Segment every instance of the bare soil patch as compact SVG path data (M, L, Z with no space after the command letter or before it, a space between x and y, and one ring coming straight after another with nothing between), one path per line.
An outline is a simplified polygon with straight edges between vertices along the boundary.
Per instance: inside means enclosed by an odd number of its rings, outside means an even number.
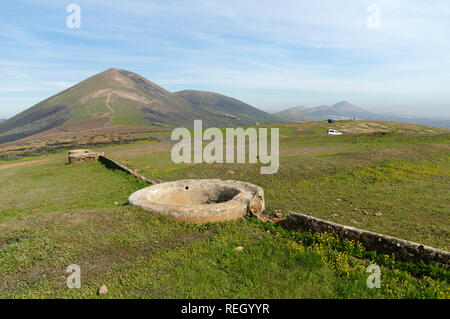
M0 165L0 170L4 170L6 169L18 167L31 165L48 161L51 159L41 159L39 160L35 160L23 162L19 163L5 164Z

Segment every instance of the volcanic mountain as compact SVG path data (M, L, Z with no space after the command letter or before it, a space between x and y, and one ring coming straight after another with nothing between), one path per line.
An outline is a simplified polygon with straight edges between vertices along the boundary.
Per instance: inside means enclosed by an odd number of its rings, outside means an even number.
M280 112L275 113L274 115L286 121L293 122L308 121L313 120L315 119L311 116L305 113L304 110L307 109L303 106L298 106L296 107L290 108Z
M234 99L223 96L216 93L191 91L172 93L139 75L128 71L112 68L87 79L35 105L0 124L0 143L12 141L46 131L51 129L77 126L91 128L120 125L124 126L149 125L163 127L171 127L175 126L192 127L194 119L202 119L204 127L213 126L251 125L260 122L276 122L278 118Z
M323 105L303 110L303 112L310 116L318 119L337 118L345 118L362 117L371 112L369 112L346 101L342 101L331 106Z
M213 92L190 90L185 90L174 93L179 97L191 103L200 109L209 113L215 114L219 116L225 114L229 121L229 124L233 125L246 125L253 124L256 122L263 122L270 123L281 121L272 115L258 109L239 100Z

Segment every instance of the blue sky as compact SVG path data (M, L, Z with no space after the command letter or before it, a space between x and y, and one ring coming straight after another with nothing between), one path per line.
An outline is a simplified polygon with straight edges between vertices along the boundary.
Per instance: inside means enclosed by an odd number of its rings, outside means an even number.
M123 1L95 0L89 1L1 1L0 6L0 118L7 118L64 89L88 77L111 67L121 68L138 73L171 91L186 89L209 90L232 96L267 111L272 112L299 105L310 107L346 100L374 112L393 112L416 115L450 116L450 2L446 0L399 0L285 1L247 0ZM81 29L69 29L66 24L68 5L74 3L81 7ZM380 10L380 28L369 28L367 7L375 3Z

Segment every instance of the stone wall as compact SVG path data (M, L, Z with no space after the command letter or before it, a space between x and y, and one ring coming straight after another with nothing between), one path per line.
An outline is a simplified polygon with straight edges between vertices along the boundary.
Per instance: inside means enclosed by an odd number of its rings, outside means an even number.
M398 260L409 261L423 261L429 263L433 263L448 268L450 263L450 253L446 251L441 250L428 246L398 238L342 225L303 214L291 213L283 223L286 228L304 231L321 232L326 232L333 233L343 240L344 238L361 242L367 249L377 251L384 254L394 254Z
M136 170L133 170L107 157L103 154L99 156L98 157L98 161L100 162L107 167L113 169L117 169L123 171L136 177L140 179L149 184L157 184L157 182L151 180L142 175L138 174Z

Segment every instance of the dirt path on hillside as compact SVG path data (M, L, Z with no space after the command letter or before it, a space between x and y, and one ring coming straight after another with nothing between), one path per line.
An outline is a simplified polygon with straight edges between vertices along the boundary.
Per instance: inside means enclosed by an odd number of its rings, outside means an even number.
M20 163L4 164L0 164L0 170L4 170L6 169L13 168L17 167L30 165L39 163L48 161L51 159L42 159L38 160L34 160Z
M115 113L115 110L111 107L109 103L111 95L112 94L108 94L107 97L106 102L106 106L111 113L111 115L110 119L105 125L105 126L112 125Z

